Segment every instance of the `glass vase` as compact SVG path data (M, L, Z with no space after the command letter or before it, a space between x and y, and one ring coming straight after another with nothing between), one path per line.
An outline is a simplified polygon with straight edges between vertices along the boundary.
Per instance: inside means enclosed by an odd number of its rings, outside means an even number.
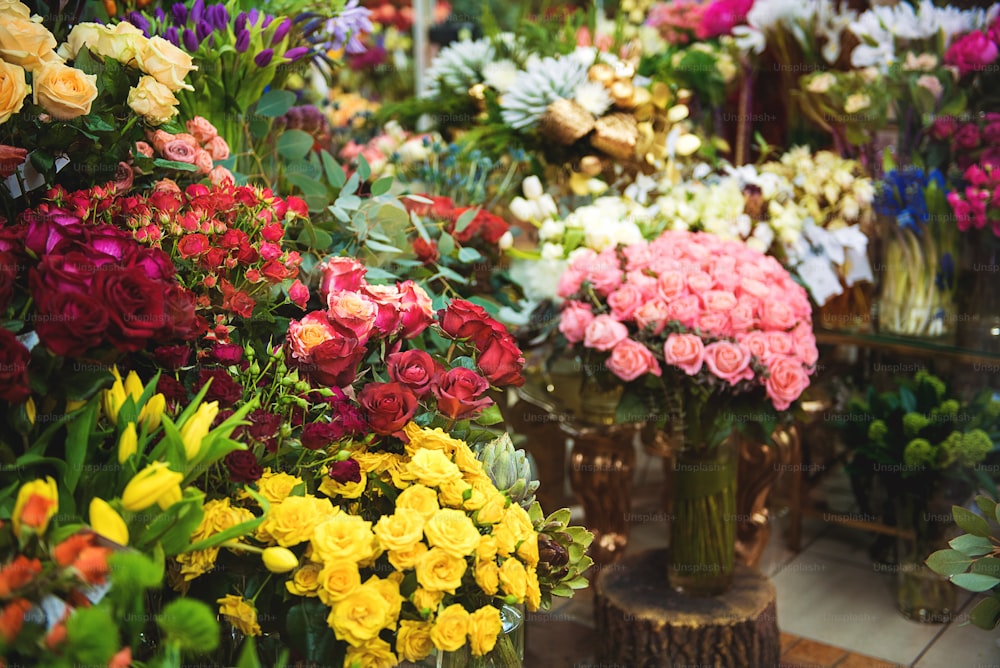
M925 623L949 623L957 609L956 588L947 577L934 572L924 563L930 554L940 549L947 549L949 540L960 533L952 519L951 501L938 494L931 498L910 492L904 492L896 497L896 522L901 534L897 541L896 597L898 610L909 620Z
M857 283L848 287L842 282L843 292L827 301L824 305L820 306L814 316L814 322L826 330L856 333L870 333L873 329L872 313L874 298L874 285L866 281Z
M473 656L468 643L457 651L444 652L435 650L416 666L423 668L522 668L524 661L524 619L523 608L505 604L501 609L501 618L503 625L503 630L493 650L482 656ZM400 666L414 666L404 662Z
M668 569L668 581L671 587L680 593L692 596L716 596L724 593L731 587L733 579L737 518L736 495L737 465L736 438L730 437L712 448L688 442L674 453L672 470L670 524L670 563Z

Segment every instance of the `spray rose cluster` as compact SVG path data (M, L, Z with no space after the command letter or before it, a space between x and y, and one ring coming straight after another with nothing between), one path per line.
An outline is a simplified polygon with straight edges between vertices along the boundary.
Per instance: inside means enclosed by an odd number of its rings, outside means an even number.
M226 160L230 155L229 145L208 120L200 116L196 116L186 123L187 133L172 134L160 129L147 133L147 141L136 142L136 151L143 157L161 159L192 166L199 176L207 176L214 185L234 182L234 178L230 170L221 165L215 165L216 161Z
M678 368L697 382L741 392L763 386L776 410L785 410L807 386L818 355L811 323L811 307L804 289L795 283L778 261L738 242L703 233L669 230L656 239L598 253L586 248L574 253L560 283L559 295L565 298L559 329L571 344L609 354L606 367L623 381L633 381L647 374L662 376L664 366Z
M980 231L989 222L994 235L1000 238L1000 166L988 163L981 165L973 164L964 171L963 177L966 185L963 189L952 191L947 195L947 199L956 216L958 229L964 232L972 227Z

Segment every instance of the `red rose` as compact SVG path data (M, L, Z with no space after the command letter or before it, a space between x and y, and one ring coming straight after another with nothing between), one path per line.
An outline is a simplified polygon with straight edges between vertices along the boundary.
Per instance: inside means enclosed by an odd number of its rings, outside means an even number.
M261 270L262 275L271 283L279 283L290 277L292 273L285 265L278 260L270 260L264 264Z
M156 390L157 392L163 394L169 406L176 406L183 402L186 402L188 394L185 388L181 383L171 376L164 374L159 377Z
M480 352L477 363L484 376L495 386L501 387L508 386L520 386L525 382L522 373L525 360L514 338L507 332L494 331L486 341L478 347Z
M164 293L164 308L170 328L170 336L184 341L195 339L208 329L208 325L204 318L196 314L196 299L193 293L179 285L175 284Z
M284 228L282 224L278 223L272 223L264 226L261 230L262 237L268 241L275 242L279 241L282 239L284 232Z
M493 320L482 306L463 300L457 299L450 302L446 309L439 311L439 319L443 330L451 337L457 339L470 339L480 349L480 340L485 341L490 335L493 330L491 323Z
M36 332L41 342L55 354L70 357L77 357L104 342L109 326L109 318L103 303L89 296L74 292L36 294L37 314Z
M463 367L459 367L450 370L439 378L434 385L434 394L437 399L438 411L450 418L456 420L461 420L473 418L493 403L491 398L481 396L489 390L489 382L474 371Z
M301 436L301 442L303 447L310 450L318 450L326 448L344 436L343 429L341 425L329 422L315 422L304 425Z
M155 362L159 367L169 371L175 371L187 365L190 358L191 349L186 345L171 345L167 346L160 346L153 350L152 354Z
M243 291L235 290L232 284L225 280L221 280L219 284L223 295L223 300L222 307L245 318L251 317L256 303L247 293Z
M9 330L0 328L0 400L15 403L21 403L27 400L31 393L29 383L28 370L30 359L30 352Z
M202 387L211 380L211 384L205 394L205 401L217 401L222 406L227 407L232 406L243 397L243 388L224 369L218 368L202 369L199 374L197 386Z
M107 271L102 273L99 289L103 302L107 305L111 323L107 336L118 349L131 352L143 349L147 341L171 325L164 307L162 283L147 279L143 270L139 267L122 271Z
M252 452L245 450L238 450L230 453L225 457L224 462L230 473L232 482L239 483L254 483L262 477L263 470L256 457Z
M19 265L18 265L16 256L12 253L4 252L0 252L0 313L9 305L13 298L14 283L17 278Z
M413 417L417 408L417 398L410 389L400 383L392 382L388 383L370 383L361 390L358 397L359 402L367 413L368 422L372 430L378 435L401 435L401 430Z
M313 347L310 353L311 361L306 367L309 375L315 382L325 385L340 387L346 386L353 382L357 374L357 368L366 352L365 346L352 336L336 336Z
M235 365L242 361L244 350L242 346L234 344L216 344L209 353L209 357L213 362L224 365Z
M360 465L355 459L349 459L342 461L338 461L331 463L328 474L331 479L341 484L349 482L360 482L361 476Z
M98 272L99 264L91 257L81 252L72 251L63 255L57 254L49 255L42 258L37 267L33 269L29 277L32 293L42 292L46 293L72 291L89 294L93 292L94 277Z
M438 366L432 357L423 350L410 350L391 354L386 358L388 369L388 375L393 382L401 383L411 389L420 398L430 391L431 385L438 370Z
M202 267L210 271L215 271L222 267L227 260L227 253L224 249L217 247L210 247L202 256L200 262Z
M210 244L208 238L204 234L198 233L184 235L177 244L177 249L183 259L197 256L207 252L210 248Z
M272 439L277 433L281 425L282 420L280 415L259 409L250 413L247 418L251 424L245 428L248 435L255 440L266 443Z
M433 240L426 240L418 236L413 242L414 251L418 260L425 264L432 264L438 260L440 256L438 248L436 244Z

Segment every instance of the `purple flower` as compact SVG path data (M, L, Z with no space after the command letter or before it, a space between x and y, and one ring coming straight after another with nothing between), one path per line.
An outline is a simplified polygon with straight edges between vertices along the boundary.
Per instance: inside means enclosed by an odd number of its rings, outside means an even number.
M199 21L196 27L196 33L199 43L203 42L213 31L212 25L205 21Z
M292 26L292 21L286 18L277 28L272 38L271 42L272 46L276 46L285 38Z
M150 24L147 18L146 18L140 13L136 11L131 11L126 17L127 21L141 30L146 37L149 37L150 33Z
M326 22L325 31L328 36L325 48L332 50L337 50L344 47L347 54L355 54L364 53L365 47L358 37L365 32L372 32L373 28L370 19L370 12L368 8L359 6L359 0L350 0L338 16L330 19Z
M188 9L184 3L175 3L171 9L173 20L176 25L182 25L186 23L189 16Z
M163 33L163 38L170 42L175 46L180 47L180 40L177 27L171 26Z
M166 19L166 15L163 9L159 7L157 7L154 13L154 17L158 23L163 23Z
M191 22L196 23L200 22L203 17L205 8L203 0L195 0L191 8L189 16Z
M185 28L183 32L183 43L186 50L193 53L198 50L199 40L195 34L189 29ZM176 28L171 28L172 30L176 30Z
M284 58L289 61L294 61L300 58L310 52L311 48L302 46L304 47L297 47L289 50L284 53Z
M273 21L276 18L272 15L266 15L261 25L261 29L266 29Z
M254 63L259 67L265 67L269 65L274 55L273 49L268 48L258 53L254 58Z
M234 23L234 32L238 33L245 30L248 20L248 16L246 12L240 12L237 16Z
M245 29L241 31L236 31L235 49L239 53L245 53L248 49L250 44L251 34Z
M207 11L207 21L217 29L224 30L228 25L230 17L226 8L223 4L217 4L209 7Z
M260 16L260 11L256 8L252 8L248 14L248 21L249 25L254 26L256 25L258 20Z

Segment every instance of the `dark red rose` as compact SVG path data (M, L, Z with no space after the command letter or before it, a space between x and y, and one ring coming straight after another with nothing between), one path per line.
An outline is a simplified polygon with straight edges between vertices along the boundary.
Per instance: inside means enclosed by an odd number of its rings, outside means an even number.
M208 329L208 324L205 319L196 313L196 297L192 292L179 285L175 284L164 293L164 308L170 328L170 337L186 341L197 338Z
M218 401L221 406L232 406L243 397L243 387L231 377L224 369L218 368L201 369L198 379L198 388L212 381L205 395L205 401Z
M465 300L455 299L449 303L446 309L441 310L438 314L442 329L454 339L469 339L479 347L478 341L489 336L493 329L491 324L493 320L483 307Z
M983 136L987 144L996 145L1000 145L1000 122L994 122L985 126L983 130Z
M422 397L430 391L431 384L438 371L438 366L432 357L423 350L409 350L388 355L386 359L388 374L391 380L402 384L410 388L417 397Z
M447 417L457 420L471 419L493 403L491 399L483 396L489 389L489 382L473 370L457 367L440 376L436 381L433 389L437 402L438 410Z
M958 126L957 120L952 116L942 116L935 119L930 129L931 136L938 141L942 141L950 138L955 132Z
M453 202L450 198L443 196L437 196L425 194L418 195L431 203L419 202L409 198L404 198L403 203L407 210L421 217L430 216L438 220L446 220L450 219L455 207Z
M366 412L368 424L375 433L381 435L401 435L401 430L415 415L418 403L417 398L410 389L400 383L391 382L389 383L370 383L363 388L358 396L359 402Z
M355 460L350 458L343 461L336 461L331 463L328 474L331 479L339 483L360 482L361 478L360 464Z
M313 348L310 354L312 360L305 367L306 372L314 382L324 385L343 387L353 382L357 374L357 368L366 352L365 346L359 343L358 338L348 335L327 340Z
M87 295L70 291L65 292L36 294L37 316L36 331L42 344L55 354L70 357L80 357L89 350L102 344L109 329L109 317L103 303Z
M238 450L230 453L225 457L224 462L230 473L231 480L236 483L253 483L260 479L263 473L263 470L256 457L252 452L244 450Z
M229 366L237 364L243 360L244 350L242 346L234 344L216 344L211 350L209 354L209 358L216 363Z
M432 264L438 260L440 256L437 244L432 240L426 240L418 236L413 242L413 246L415 254L418 260L425 264Z
M966 123L958 129L953 138L953 147L957 150L972 150L979 147L981 140L979 129L976 123Z
M13 299L14 284L17 278L19 271L19 264L16 257L13 253L5 252L0 252L0 313L10 304Z
M100 270L100 259L110 259L105 256L95 257L76 250L63 254L52 254L45 256L31 272L30 279L33 292L63 292L72 291L96 296L94 286L95 278Z
M166 346L160 346L153 350L152 353L154 360L159 367L169 371L176 371L188 364L191 354L191 349L186 345L170 345Z
M281 424L281 416L261 409L259 409L250 413L247 418L251 424L245 428L248 436L253 439L268 445L268 449L271 449L269 445L277 434Z
M157 384L157 392L163 394L168 404L169 405L176 406L187 401L188 395L187 391L183 385L177 380L171 376L163 374L159 378Z
M111 323L108 334L110 341L120 350L132 352L143 349L149 339L155 338L160 332L171 327L170 318L164 306L162 282L149 280L141 267L135 267L119 271L103 271L100 276L100 285L96 286L108 310Z
M336 423L340 425L344 432L344 436L357 436L362 435L368 431L368 424L361 409L353 403L345 400L331 404L332 413Z
M301 441L304 448L311 450L318 450L323 449L344 437L344 430L341 425L331 422L313 422L305 425L302 430Z
M507 332L494 331L484 344L479 347L479 354L477 364L484 375L492 385L499 387L523 385L525 379L522 373L525 361L515 339Z
M28 371L30 360L30 352L16 337L13 333L6 329L0 328L0 401L4 401L17 404L24 402L30 397L30 391Z

